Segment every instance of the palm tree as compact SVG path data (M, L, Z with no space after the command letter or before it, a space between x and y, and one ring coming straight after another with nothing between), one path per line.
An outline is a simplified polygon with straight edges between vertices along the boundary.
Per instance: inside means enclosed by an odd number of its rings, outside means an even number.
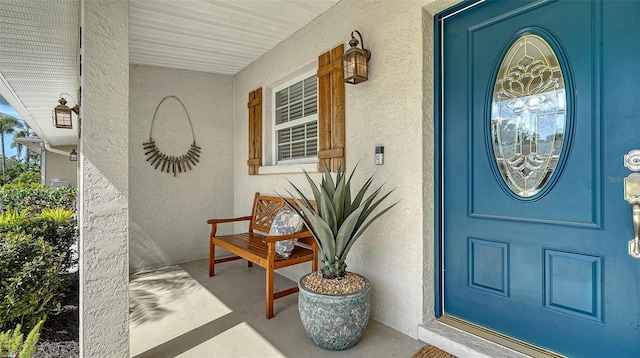
M0 113L0 142L2 153L2 170L3 178L6 178L6 163L5 146L4 135L7 134L13 133L18 126L20 125L19 120L13 117Z
M13 136L13 141L10 145L10 148L16 148L16 154L17 158L22 157L22 152L23 148L25 149L24 158L26 164L28 165L30 161L31 157L30 152L28 147L20 143L15 140L17 138L27 138L31 136L31 129L25 121L20 121Z

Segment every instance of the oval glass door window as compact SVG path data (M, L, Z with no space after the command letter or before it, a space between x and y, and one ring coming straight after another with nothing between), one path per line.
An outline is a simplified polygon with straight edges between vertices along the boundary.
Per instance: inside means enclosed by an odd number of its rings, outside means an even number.
M556 169L564 145L566 118L566 96L563 75L558 58L549 44L540 36L528 34L517 39L508 50L499 68L494 87L491 106L491 137L493 150L498 169L507 187L520 198L528 198L536 195L548 184Z

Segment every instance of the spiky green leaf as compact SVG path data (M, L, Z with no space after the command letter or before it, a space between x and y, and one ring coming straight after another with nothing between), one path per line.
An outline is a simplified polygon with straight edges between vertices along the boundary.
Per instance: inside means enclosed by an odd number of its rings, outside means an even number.
M290 184L298 194L303 201L305 206L311 208L314 206L310 203L310 201L294 184L289 181ZM287 201L283 199L287 205L293 209L296 209L292 207L291 206ZM287 192L290 196L290 197L294 198L294 197L288 189Z
M351 181L356 169L358 164L356 164L353 171L351 173L346 181L345 186L345 195L344 210L343 215L344 217L348 217L350 215L352 211L356 209L357 207L356 205L352 204L351 195Z
M332 199L334 195L335 191L335 184L332 176L326 163L325 161L324 166L324 173L322 181L322 187L324 188L330 199Z
M341 258L345 257L344 251L350 240L353 236L358 230L357 223L358 223L358 219L364 208L357 208L349 217L347 217L340 228L336 237L336 246L337 256Z
M335 210L330 199L326 193L326 191L322 187L322 194L320 198L319 209L319 216L323 218L326 222L332 231L334 237L338 231L338 225Z
M317 242L321 245L324 256L330 259L330 262L333 262L333 257L335 257L335 238L328 224L314 211L310 210L306 208L302 208L305 215L314 229L315 234L314 236Z
M313 193L315 202L319 202L320 198L320 190L316 184L315 184L310 176L306 171L307 170L303 170L305 176Z
M351 239L349 243L347 244L345 249L342 254L342 257L346 257L348 253L353 245L360 237L366 230L369 226L381 216L395 206L399 202L396 202L378 213L367 222L359 228L359 229Z
M360 206L363 199L374 179L372 175L363 185L356 195L352 204L352 209L353 209Z
M361 219L358 224L362 224L367 218L385 198L389 196L393 190L386 194L381 198L374 202L373 202L377 196L381 189L382 188L378 188L371 196L367 198L362 206L364 207L363 215L361 215Z
M334 209L337 222L339 226L344 220L345 194L346 194L345 189L345 185L344 176L343 174L337 182L335 193L332 200L332 205Z
M351 201L352 192L351 187L352 180L355 172L355 168L348 177L341 167L338 170L334 181L327 165L323 162L324 166L323 175L320 185L316 185L306 171L304 172L315 199L316 209L295 185L291 184L302 199L295 201L302 209L296 210L302 216L322 251L322 270L325 277L339 277L346 267L345 260L347 254L355 242L372 223L398 203L391 205L370 218L378 207L390 194L389 192L377 200L382 187L378 187L369 196L367 193L373 182L374 176L369 177L357 192L353 201Z
M307 204L303 204L300 200L296 198L287 190L287 193L293 198L296 205L290 205L286 200L288 207L294 210L303 220L305 224L315 239L318 236L313 225L311 223L306 214L304 213L303 208L313 208L307 199L302 195ZM323 249L322 243L316 239L316 241L320 247L321 251Z

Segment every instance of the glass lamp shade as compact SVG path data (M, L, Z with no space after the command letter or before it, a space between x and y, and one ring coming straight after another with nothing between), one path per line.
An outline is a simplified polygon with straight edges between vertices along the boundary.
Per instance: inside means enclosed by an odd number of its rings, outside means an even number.
M352 47L347 50L343 56L345 83L357 84L368 80L368 60L369 54L366 50L355 47Z
M67 101L62 97L59 101L60 105L56 106L53 112L53 123L56 128L60 128L71 129L72 127L72 119L71 114L72 110L66 105Z
M69 156L69 160L72 161L77 161L77 153L75 149L72 149L72 150Z

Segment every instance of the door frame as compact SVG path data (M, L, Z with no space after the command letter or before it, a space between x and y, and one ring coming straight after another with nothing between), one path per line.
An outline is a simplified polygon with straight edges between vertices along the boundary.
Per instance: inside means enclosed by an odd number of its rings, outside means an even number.
M435 208L434 213L434 267L434 314L436 319L440 319L444 313L444 281L443 277L444 267L444 179L443 175L444 157L443 125L444 117L444 98L443 94L444 82L443 42L443 31L444 21L449 17L485 2L485 0L465 0L453 6L440 12L434 16L434 118L434 204Z

